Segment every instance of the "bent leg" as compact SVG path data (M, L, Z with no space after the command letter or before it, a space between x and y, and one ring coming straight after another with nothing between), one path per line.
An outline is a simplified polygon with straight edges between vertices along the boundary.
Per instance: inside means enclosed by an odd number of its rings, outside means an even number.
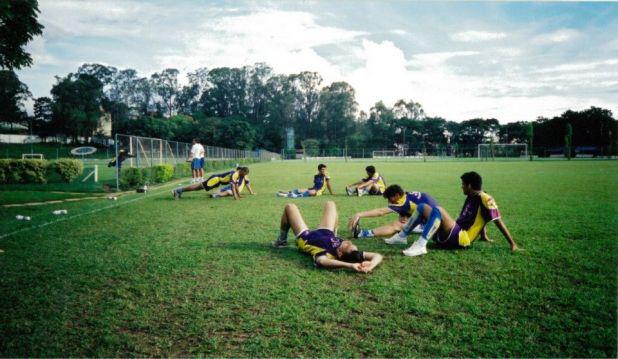
M373 230L373 234L376 236L382 236L380 237L390 236L402 230L403 226L403 224L398 220L383 226L377 228Z
M323 213L318 228L323 229L328 229L335 232L338 224L338 216L336 206L333 201L327 201L324 206Z
M300 234L308 228L303 219L299 209L295 204L289 203L285 207L281 218L280 229L286 232L291 228L296 236Z

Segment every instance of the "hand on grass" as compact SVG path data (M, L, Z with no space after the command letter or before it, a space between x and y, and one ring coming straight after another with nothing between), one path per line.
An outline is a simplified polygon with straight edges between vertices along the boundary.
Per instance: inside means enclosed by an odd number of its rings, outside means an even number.
M352 229L356 224L359 221L360 217L356 214L349 220L348 224L348 228L351 232Z

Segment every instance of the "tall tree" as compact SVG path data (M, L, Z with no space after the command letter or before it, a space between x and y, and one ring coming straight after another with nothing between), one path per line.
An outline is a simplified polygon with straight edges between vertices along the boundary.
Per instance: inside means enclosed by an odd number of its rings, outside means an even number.
M91 75L85 74L70 74L65 78L58 78L58 82L54 85L51 91L54 100L53 113L53 120L54 126L59 132L71 136L76 143L80 137L89 138L95 134L101 114L100 110L103 98L102 84L98 79Z
M37 17L39 12L38 7L38 2L35 0L4 0L0 2L0 68L12 70L24 67L28 67L32 65L32 58L24 49L25 45L37 35L42 34L43 26L38 22Z
M50 97L38 97L34 102L33 109L34 113L33 124L33 132L44 138L49 136L54 133L51 122L53 117L53 103Z
M159 97L160 101L155 101L155 105L158 105L161 112L165 113L169 117L176 113L177 107L176 100L180 91L178 81L178 77L179 71L176 69L166 69L158 73L151 74L151 84L154 91Z
M303 139L309 136L315 136L315 133L309 133L313 123L317 122L317 117L319 106L320 89L323 79L317 72L310 72L306 71L293 75L289 76L294 89L295 101L294 108L297 126L296 127L297 134L299 138Z
M0 70L0 122L4 122L12 124L23 122L26 117L26 113L24 109L24 101L31 97L28 87L18 79L17 75L12 71L4 70Z
M350 134L354 126L354 122L357 112L357 106L354 89L347 82L335 82L323 89L320 94L320 106L318 114L318 120L323 138L329 146L343 147L345 143L346 137Z

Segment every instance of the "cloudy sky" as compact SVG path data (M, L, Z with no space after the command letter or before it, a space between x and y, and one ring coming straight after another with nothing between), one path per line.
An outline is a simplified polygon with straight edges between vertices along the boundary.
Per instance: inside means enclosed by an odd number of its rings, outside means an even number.
M239 66L265 61L278 73L292 73L307 70L320 72L326 83L343 80L355 87L359 108L366 111L379 99L390 105L400 98L420 102L429 115L459 121L477 117L496 117L503 123L557 115L568 109L584 109L593 105L608 108L618 115L618 3L478 3L379 1L206 1L188 0L158 1L116 0L94 1L39 0L40 22L45 26L44 34L27 45L34 59L34 66L18 72L20 79L27 84L35 97L48 96L56 75L64 76L85 62L96 62L123 68L134 68L143 76L172 66L186 73L200 67Z

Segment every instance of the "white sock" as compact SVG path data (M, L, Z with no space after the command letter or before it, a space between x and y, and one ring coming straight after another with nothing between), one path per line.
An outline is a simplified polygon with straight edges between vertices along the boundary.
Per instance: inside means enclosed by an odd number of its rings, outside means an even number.
M427 243L427 239L422 236L420 236L418 240L416 242L423 247L426 247Z

